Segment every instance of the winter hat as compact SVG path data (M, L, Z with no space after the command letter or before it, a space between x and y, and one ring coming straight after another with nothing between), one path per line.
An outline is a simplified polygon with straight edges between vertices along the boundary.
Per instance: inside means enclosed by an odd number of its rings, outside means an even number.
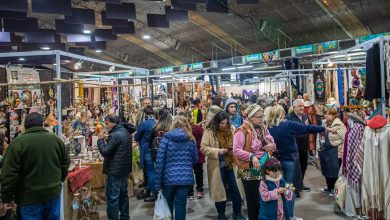
M226 111L228 107L230 104L234 104L237 105L237 104L236 100L232 98L228 98L225 103L224 110Z
M369 127L373 129L378 129L384 127L387 123L386 119L382 116L380 115L378 115L372 118L373 119L368 120L367 124L368 126Z
M25 119L24 126L27 129L34 127L42 127L44 121L42 115L36 112L30 114L28 114Z
M262 107L256 104L253 104L249 106L247 110L248 114L248 118L250 118L259 111L263 111L263 109L261 108Z

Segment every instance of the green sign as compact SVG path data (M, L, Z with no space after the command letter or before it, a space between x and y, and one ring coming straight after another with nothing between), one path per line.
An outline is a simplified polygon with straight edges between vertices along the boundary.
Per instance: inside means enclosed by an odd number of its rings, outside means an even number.
M296 54L312 53L313 51L313 45L303 45L305 46L300 46L296 47Z
M199 62L200 63L196 63L192 64L192 68L195 70L196 69L202 69L203 67L203 63Z
M171 65L170 67L166 67L160 68L160 73L163 74L169 73L173 72L173 68Z
M246 55L245 58L246 62L260 61L262 59L262 55L258 53L254 54Z

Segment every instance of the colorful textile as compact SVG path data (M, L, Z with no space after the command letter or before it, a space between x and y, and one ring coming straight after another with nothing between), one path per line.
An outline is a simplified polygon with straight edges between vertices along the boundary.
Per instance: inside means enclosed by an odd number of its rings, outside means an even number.
M70 192L75 193L76 193L77 190L81 188L92 179L93 175L92 168L91 166L87 166L85 167L80 169L76 168L74 172L69 173L67 179Z
M360 186L362 173L359 169L358 164L363 162L358 162L359 158L358 155L362 152L358 152L361 150L360 147L362 140L365 127L364 125L356 123L354 123L351 128L348 134L347 143L348 149L346 161L346 170L345 168L348 185L353 187L356 189Z

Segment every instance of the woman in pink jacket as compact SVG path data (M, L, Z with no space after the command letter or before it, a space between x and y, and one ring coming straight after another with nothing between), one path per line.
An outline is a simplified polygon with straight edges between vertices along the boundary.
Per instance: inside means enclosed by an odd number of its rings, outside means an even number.
M241 127L235 133L233 145L233 153L235 157L238 168L237 172L243 183L248 211L249 220L257 220L259 215L259 196L260 174L261 162L263 162L266 158L276 147L272 138L264 124L264 113L262 108L259 105L253 104L247 108L248 116Z

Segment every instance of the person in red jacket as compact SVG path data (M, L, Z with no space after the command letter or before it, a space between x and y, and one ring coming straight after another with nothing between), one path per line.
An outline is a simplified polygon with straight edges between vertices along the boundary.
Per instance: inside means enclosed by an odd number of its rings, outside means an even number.
M196 190L197 192L196 197L199 199L203 198L204 196L203 171L203 165L205 162L205 157L201 151L200 150L200 144L202 139L203 133L203 129L201 125L198 125L194 124L194 121L191 112L187 112L186 114L185 112L185 117L187 117L192 129L192 133L195 138L198 151L198 161L194 167L194 170L196 182ZM194 200L194 191L193 187L191 187L189 193L188 199L191 201Z

